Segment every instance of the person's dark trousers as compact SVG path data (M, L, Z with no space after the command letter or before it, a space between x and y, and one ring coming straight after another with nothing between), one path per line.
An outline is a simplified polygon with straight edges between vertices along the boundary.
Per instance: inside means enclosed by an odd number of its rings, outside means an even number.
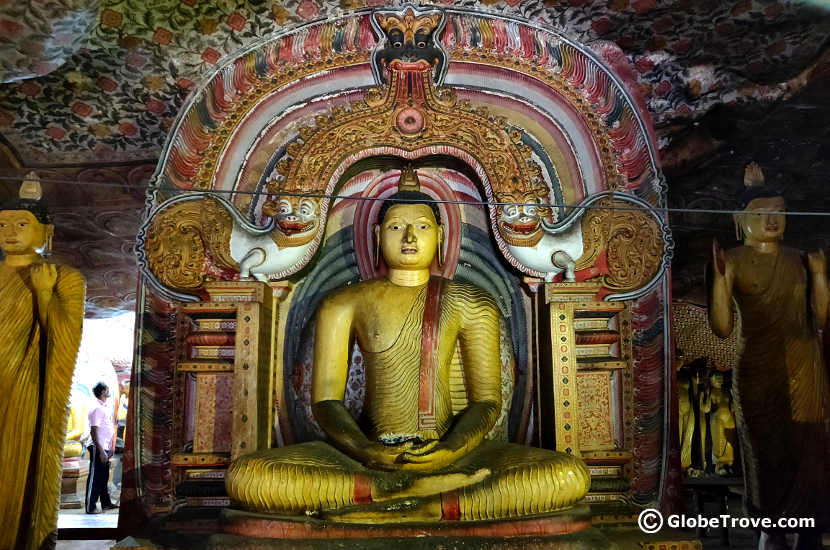
M108 491L109 472L110 468L109 453L107 453L107 460L105 463L100 461L97 455L97 447L93 444L87 448L90 455L90 464L86 490L85 507L87 513L95 513L97 503L100 498L102 508L113 507Z

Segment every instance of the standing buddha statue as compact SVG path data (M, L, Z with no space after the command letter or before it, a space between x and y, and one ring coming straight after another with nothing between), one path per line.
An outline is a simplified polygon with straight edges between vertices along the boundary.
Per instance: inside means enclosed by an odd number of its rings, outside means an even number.
M47 209L40 203L40 182L29 174L21 189L20 198L0 206L0 246L5 256L0 266L0 356L0 455L0 548L33 549L53 547L57 538L57 516L61 483L63 449L66 437L67 404L81 333L84 307L85 283L80 273L70 267L48 263L43 256L50 248L53 228Z
M398 191L383 203L375 229L376 251L389 268L386 277L351 285L325 298L318 310L312 379L312 411L328 439L255 452L232 462L225 481L231 500L249 510L281 514L309 514L334 521L368 523L509 519L571 507L587 493L591 479L584 463L572 455L485 439L501 411L501 378L499 348L499 312L492 297L477 287L430 275L430 267L441 249L443 234L439 211L432 199L420 191L416 172L403 170ZM361 427L343 405L351 338L358 341L365 359L367 426ZM450 362L459 344L470 406L455 416L451 409L449 379Z
M744 245L724 252L714 243L713 249L714 271L710 294L709 321L716 335L727 338L733 330L733 298L741 314L743 349L733 375L735 409L743 458L747 509L751 515L770 518L791 517L814 517L817 527L830 526L830 509L826 503L830 488L828 417L830 410L830 386L819 332L826 324L830 300L824 252L812 252L805 257L800 251L780 245L785 227L785 201L778 191L766 185L760 167L753 162L746 168L745 179L746 190L741 197L740 212L734 215L736 230ZM802 541L816 543L817 532L803 533ZM783 543L783 533L767 533L778 545Z

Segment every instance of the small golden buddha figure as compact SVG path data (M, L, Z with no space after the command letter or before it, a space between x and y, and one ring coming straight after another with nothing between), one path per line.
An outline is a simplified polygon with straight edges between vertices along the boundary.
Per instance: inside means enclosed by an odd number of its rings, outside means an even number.
M747 509L751 514L764 517L813 517L818 528L830 525L830 508L825 504L830 488L830 437L827 430L830 407L830 387L819 331L825 327L830 299L824 252L814 252L804 256L800 251L780 245L785 227L785 201L777 191L765 185L761 168L753 162L746 168L745 179L746 190L741 199L741 212L734 216L736 229L744 244L724 253L715 243L713 249L714 272L710 295L709 317L713 332L724 339L733 329L732 305L734 300L741 313L743 347L739 362L733 373L733 394L744 464Z
M731 399L728 391L724 389L724 373L714 371L710 378L710 385L707 392L705 412L709 414L709 426L712 444L711 463L717 475L726 475L734 462L734 453L733 446L726 430L735 430L735 421L731 406Z
M336 521L367 523L505 519L549 512L570 506L584 496L590 485L589 471L580 459L561 453L484 439L498 418L501 407L501 378L499 352L499 312L492 298L479 288L430 275L430 268L441 247L443 235L439 212L431 198L418 190L416 172L404 170L398 192L383 204L375 231L379 251L389 268L387 277L351 285L327 297L318 310L312 384L313 415L329 439L266 450L241 457L231 464L225 485L232 500L248 510L281 514L309 514ZM361 427L343 405L351 338L358 341L365 360L367 426ZM456 416L452 415L449 384L450 361L458 343L464 367L469 406Z
M681 468L685 471L689 470L692 465L692 455L693 441L695 430L695 416L690 397L690 393L692 390L692 378L688 369L684 368L685 364L685 358L681 355L677 355L677 361L679 366L677 371L678 391L678 400L679 426L681 450ZM694 377L695 385L697 384L697 377Z
M66 439L64 446L63 459L79 457L82 455L84 448L81 440L85 433L89 431L86 407L83 401L83 396L76 392L72 392L67 422Z
M0 245L5 257L0 264L0 356L0 456L0 548L38 549L55 545L57 529L57 514L61 484L63 447L66 437L67 402L81 335L85 288L83 277L71 267L46 263L43 253L48 251L53 230L48 212L40 201L39 181L31 173L21 189L21 197L0 206Z

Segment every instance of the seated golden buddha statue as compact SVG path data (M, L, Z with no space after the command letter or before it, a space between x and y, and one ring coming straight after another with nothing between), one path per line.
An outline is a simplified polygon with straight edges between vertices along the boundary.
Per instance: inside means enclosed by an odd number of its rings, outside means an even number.
M375 229L376 249L388 265L388 276L346 287L325 298L318 311L312 377L312 412L329 439L260 451L239 458L231 464L225 485L233 501L249 510L281 514L308 514L336 521L368 523L519 518L566 508L582 498L591 484L587 468L580 459L561 453L485 439L501 411L501 374L499 350L499 312L493 299L481 289L430 275L430 267L441 248L443 232L437 207L429 196L420 192L416 173L410 169L403 171L398 192L383 203ZM343 405L352 337L358 341L365 360L367 427L360 426ZM449 381L450 363L457 344L460 348L469 406L456 415L452 414Z

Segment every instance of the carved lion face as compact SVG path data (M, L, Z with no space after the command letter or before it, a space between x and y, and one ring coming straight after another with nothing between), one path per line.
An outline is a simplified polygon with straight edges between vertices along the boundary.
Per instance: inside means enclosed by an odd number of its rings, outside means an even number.
M532 237L542 231L541 224L542 218L549 216L551 211L550 207L546 206L546 200L536 190L524 193L504 194L499 198L499 202L514 203L500 206L498 210L498 226L504 237L522 239Z
M311 234L316 230L319 222L319 199L308 197L283 197L278 200L277 209L275 216L279 230L285 235L290 237Z

